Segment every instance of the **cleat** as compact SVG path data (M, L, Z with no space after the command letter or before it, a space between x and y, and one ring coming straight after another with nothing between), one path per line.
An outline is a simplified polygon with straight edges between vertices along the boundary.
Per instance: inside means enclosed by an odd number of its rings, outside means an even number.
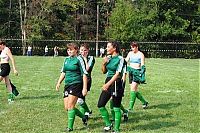
M150 103L146 102L147 103L143 104L142 108L144 109L148 108L148 104Z
M89 119L89 115L90 117L92 115L92 111L88 112L85 112L85 117L86 115Z
M82 119L83 125L87 126L88 117L86 116L85 115Z
M104 131L107 132L112 130L112 124L109 126L104 127Z
M66 128L65 130L64 128L64 132L72 132L74 130L70 128Z
M124 113L123 112L124 122L126 122L128 121L128 112Z

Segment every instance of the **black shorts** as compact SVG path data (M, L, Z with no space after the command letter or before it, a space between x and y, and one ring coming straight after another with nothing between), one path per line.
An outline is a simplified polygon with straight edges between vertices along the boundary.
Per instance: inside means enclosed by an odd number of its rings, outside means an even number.
M10 67L9 63L4 63L2 64L1 65L1 69L0 76L5 77L9 75L10 71Z
M81 83L75 83L77 84L65 85L64 89L64 93L63 91L64 95L63 97L65 97L63 98L68 97L69 94L75 96L80 97L78 98L83 98L82 92L83 86L83 84Z

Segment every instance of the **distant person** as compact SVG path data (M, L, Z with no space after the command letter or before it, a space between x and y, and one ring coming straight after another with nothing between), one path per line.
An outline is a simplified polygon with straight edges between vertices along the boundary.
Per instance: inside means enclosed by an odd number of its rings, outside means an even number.
M5 42L1 41L0 42L0 46L1 56L0 54L1 62L1 68L0 77L0 81L4 80L4 81L9 92L8 101L10 103L12 103L14 100L14 95L12 91L12 89L11 82L9 78L9 74L11 69L9 64L9 60L11 60L13 68L14 74L17 75L18 75L18 73L16 69L15 61L11 52L9 48L7 47Z
M54 57L58 56L58 47L56 45L54 48Z
M148 103L143 97L141 93L139 92L138 85L145 82L145 70L146 72L145 63L145 58L144 54L140 51L139 50L139 46L136 42L132 42L130 46L131 46L131 50L128 54L125 60L130 63L130 66L128 67L129 75L129 81L131 89L130 94L129 110L133 110L133 109L135 102L136 98L137 98L141 101L143 105L142 107L145 109L148 107Z
M29 44L27 51L27 56L32 56L32 48Z
M100 49L100 57L103 57L105 52L105 50L102 46Z
M45 56L48 56L48 46L46 44L45 49Z

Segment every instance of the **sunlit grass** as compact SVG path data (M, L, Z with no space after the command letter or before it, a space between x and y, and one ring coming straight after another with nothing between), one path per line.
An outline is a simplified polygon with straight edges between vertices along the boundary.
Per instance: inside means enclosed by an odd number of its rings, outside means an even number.
M121 123L121 132L142 132L146 133L153 132L178 132L199 132L199 60L181 59L146 59L147 75L147 84L141 85L140 89L143 95L148 101L150 104L149 108L145 110L142 109L141 104L137 99L135 106L135 111L129 114L129 119L128 123ZM14 84L16 85L20 92L20 96L18 96L13 104L9 105L7 102L7 91L3 83L0 84L0 132L5 133L60 133L67 125L67 112L64 111L63 104L62 93L64 85L61 86L60 92L55 92L55 84L58 79L64 58L65 57L59 57L55 58L51 57L28 57L16 56L17 69L19 73L18 77L14 76L12 71L10 76ZM97 58L95 66L92 74L93 82L90 94L85 98L89 106L93 111L92 117L89 121L88 129L85 129L80 118L76 117L74 128L74 132L101 132L103 128L104 124L97 107L97 103L105 77L100 71L102 58ZM128 109L130 85L126 84L125 96L123 99L123 105Z

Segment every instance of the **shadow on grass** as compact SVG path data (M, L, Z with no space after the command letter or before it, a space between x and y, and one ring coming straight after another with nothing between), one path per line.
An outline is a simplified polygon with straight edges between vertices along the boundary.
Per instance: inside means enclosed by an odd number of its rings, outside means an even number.
M156 122L152 122L148 124L135 126L136 127L131 127L135 130L156 130L161 128L165 128L172 127L178 125L179 122L178 121L174 122L166 122L162 121L158 121Z
M141 114L143 113L139 114L135 113L133 114L129 114L130 118L128 121L128 123L137 122L144 120L148 120L148 121L153 119L166 118L172 118L172 114L171 113L169 114L164 114L154 115L150 114L152 115L146 114Z
M60 96L58 95L45 95L41 96L27 96L16 98L18 100L29 100L32 99L30 100L39 99L52 99L57 98Z
M153 109L157 108L162 109L169 109L177 107L181 105L181 103L167 103L165 104L161 104L149 106L148 109Z

